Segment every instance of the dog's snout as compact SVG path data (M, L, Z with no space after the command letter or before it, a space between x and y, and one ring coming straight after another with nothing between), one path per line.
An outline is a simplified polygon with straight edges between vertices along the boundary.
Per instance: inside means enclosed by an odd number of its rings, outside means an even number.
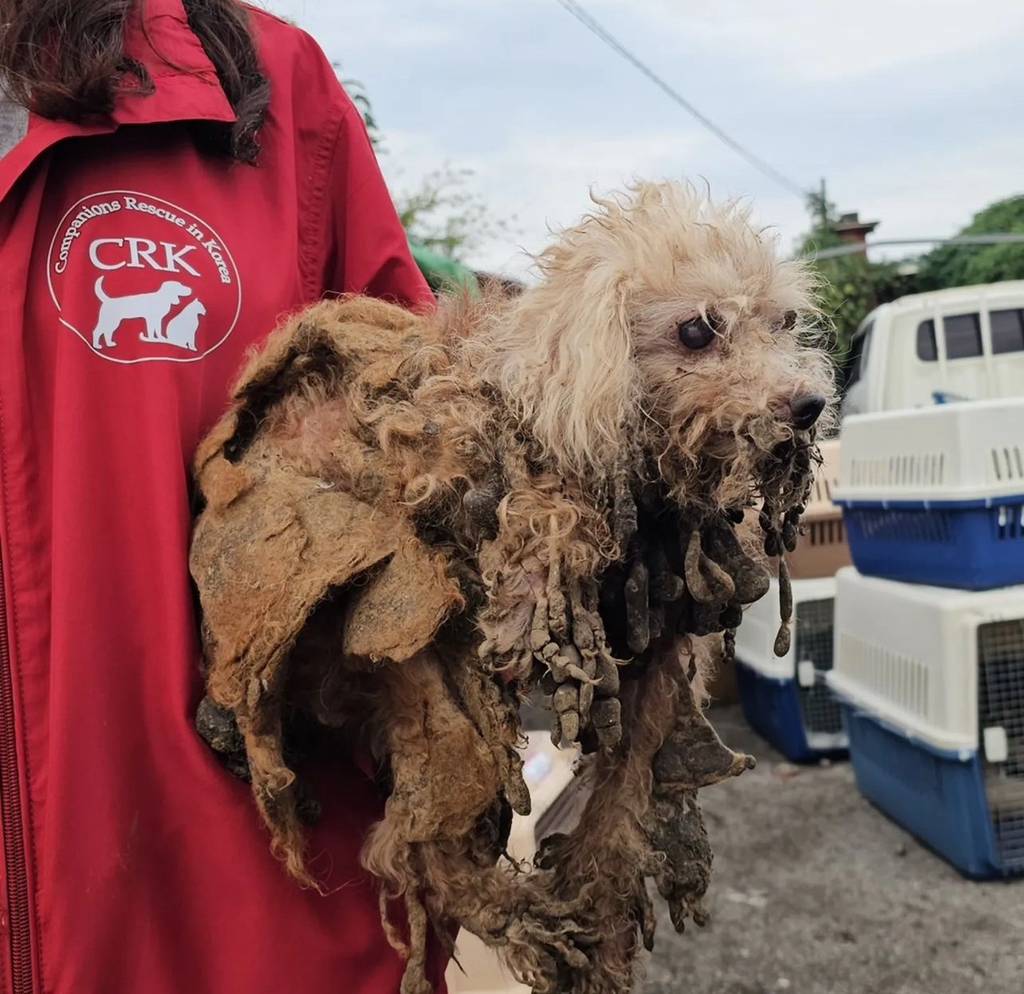
M811 428L819 418L827 403L826 398L817 394L798 396L790 402L791 420L794 427L803 430Z

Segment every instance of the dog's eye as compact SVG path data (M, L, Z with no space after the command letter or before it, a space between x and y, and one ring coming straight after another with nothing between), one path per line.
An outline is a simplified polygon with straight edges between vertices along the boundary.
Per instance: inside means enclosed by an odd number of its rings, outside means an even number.
M785 313L785 314L780 325L781 330L788 331L793 330L796 326L799 319L799 314L795 311L792 310Z
M715 340L716 332L711 316L707 319L698 317L682 323L678 326L678 334L680 342L687 348L694 351L703 350Z

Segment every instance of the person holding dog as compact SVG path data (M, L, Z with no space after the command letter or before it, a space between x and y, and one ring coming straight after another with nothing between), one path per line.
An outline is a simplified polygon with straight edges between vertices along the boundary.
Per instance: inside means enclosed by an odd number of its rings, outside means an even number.
M0 951L4 989L15 994L284 994L398 994L403 965L383 935L375 890L359 865L360 846L382 809L373 769L357 759L319 774L333 782L313 831L309 853L323 893L296 887L272 856L247 785L224 770L191 725L202 684L197 622L187 560L192 511L190 468L194 447L222 413L243 357L289 312L332 292L367 292L413 308L428 308L433 298L414 264L359 116L315 42L294 27L234 0L0 0L0 80L6 80L0 118L0 787L4 865ZM443 991L440 960L432 974Z

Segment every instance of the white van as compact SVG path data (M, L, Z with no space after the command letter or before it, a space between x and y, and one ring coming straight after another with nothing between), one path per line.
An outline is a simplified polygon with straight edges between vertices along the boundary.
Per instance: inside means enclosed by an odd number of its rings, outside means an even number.
M925 406L949 401L987 399L1024 395L1024 280L955 288L908 296L880 306L870 313L852 338L850 363L851 375L842 408L843 415Z

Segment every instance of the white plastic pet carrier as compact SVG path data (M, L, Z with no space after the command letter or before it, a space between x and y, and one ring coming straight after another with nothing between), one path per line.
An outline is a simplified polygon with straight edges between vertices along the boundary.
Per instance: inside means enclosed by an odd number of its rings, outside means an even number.
M908 823L926 810L933 827L963 819L966 801L958 800L956 811L945 810L954 797L968 798L977 780L978 809L989 824L974 833L972 846L982 852L986 838L994 854L985 858L1002 873L1024 871L1024 586L985 591L963 591L900 583L862 576L850 567L837 575L835 664L827 682L844 704L895 734L864 739L872 755L859 757L856 737L851 730L851 755L868 773L868 790L884 793L883 806ZM950 857L972 872L981 872L968 856ZM908 753L908 746L930 756L928 768ZM966 829L957 836L960 851L968 850ZM896 796L893 785L898 778L905 788L905 799ZM942 850L952 834L932 842Z
M935 502L987 501L1024 494L1024 398L948 404L926 408L853 416L842 422L839 486L834 498L842 503Z
M793 581L794 617L790 651L781 659L774 654L774 646L780 623L779 586L775 579L764 598L747 608L736 636L736 655L741 698L748 722L791 759L805 761L846 747L839 707L824 680L833 663L833 609L836 581L832 578Z
M788 558L789 567L793 578L807 579L834 576L839 569L851 562L846 539L841 508L833 502L840 474L840 441L833 439L820 444L822 460L815 473L811 498L801 522L802 534L796 549Z
M943 405L930 408L851 417L843 423L840 482L836 500L842 504L852 559L862 573L911 582L967 589L986 589L1024 583L1024 398Z

